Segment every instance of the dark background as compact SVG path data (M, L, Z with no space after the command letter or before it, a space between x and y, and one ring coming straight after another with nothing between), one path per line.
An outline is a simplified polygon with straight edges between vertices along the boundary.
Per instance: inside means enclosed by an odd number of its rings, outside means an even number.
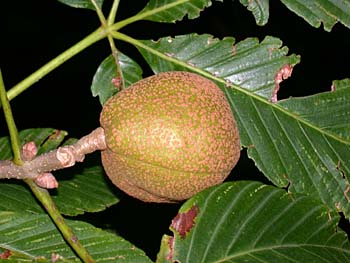
M312 27L301 18L290 11L278 1L271 1L269 23L263 27L257 26L251 13L237 1L226 1L222 3L216 2L202 13L201 17L195 20L186 20L173 24L161 24L143 21L128 26L121 31L136 38L143 39L156 39L162 36L184 34L193 32L211 34L219 38L234 36L237 42L249 37L256 37L261 40L267 35L279 37L291 52L301 55L301 63L294 68L292 77L283 82L279 97L300 96L330 90L332 80L350 77L348 65L350 58L350 30L338 23L330 33ZM1 35L0 40L0 64L5 84L8 89L93 31L100 25L94 11L72 8L53 0L23 1L5 1L0 8ZM93 76L100 62L110 54L109 46L107 40L102 40L77 55L35 84L11 102L15 119L19 130L40 127L51 127L68 131L71 137L81 137L99 126L99 113L101 109L98 99L91 96L90 87ZM90 221L96 225L113 229L154 258L159 248L160 239L163 233L169 233L168 228L180 205L146 204L123 195L122 202L102 213L88 215L81 219ZM243 156L235 170L235 179L252 179L264 181L252 162L248 160L243 151ZM118 12L117 21L135 14L146 4L146 0L130 1L122 0ZM144 77L152 73L135 49L127 44L117 42L117 48L137 61L144 69ZM0 136L8 135L4 119L0 123ZM104 10L108 12L111 1L105 1Z

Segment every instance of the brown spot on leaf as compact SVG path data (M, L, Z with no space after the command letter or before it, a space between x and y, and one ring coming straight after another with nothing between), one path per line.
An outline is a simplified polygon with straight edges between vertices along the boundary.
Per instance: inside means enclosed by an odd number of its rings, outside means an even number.
M237 46L235 45L233 45L232 50L232 54L233 56L236 55L237 51Z
M349 186L348 185L344 192L344 195L349 203L350 203L350 199L348 195L349 190L350 190Z
M72 236L71 239L73 243L77 243L78 241L78 240L77 236Z
M63 260L63 257L60 255L56 253L52 253L51 256L51 261L54 263L58 261Z
M285 65L277 72L274 79L275 81L275 87L273 91L272 92L271 102L275 103L276 102L278 101L277 94L280 88L280 83L284 80L290 77L292 73L293 67L292 65L288 64Z
M341 204L342 203L338 202L334 204L336 205L335 206L338 212L341 211Z
M213 37L209 37L207 40L207 45L210 45L215 42L215 39Z
M274 51L278 49L279 48L273 47L272 47L268 49L269 57L271 60Z
M167 256L166 257L167 260L170 261L173 259L173 253L174 241L174 237L170 237L168 241L169 248L169 252Z
M332 92L336 91L336 87L334 83L331 85L331 92Z
M341 174L343 179L346 179L345 174L346 173L342 170L341 165L341 160L339 160L337 164L336 168Z
M231 87L233 84L230 80L225 79L225 87Z
M1 253L0 254L0 259L8 259L12 254L10 250L5 250Z
M195 67L195 64L192 62L188 61L187 64L190 66Z
M199 209L197 205L193 205L187 212L183 213L178 213L174 219L172 221L171 226L174 230L178 232L182 239L186 238L186 234L190 232L195 223L194 221L199 212Z
M111 81L114 87L118 90L120 90L122 86L122 78L119 76L117 77L112 78L112 81Z
M331 212L329 210L328 212L328 221L331 222L332 220Z
M47 140L54 140L60 137L60 135L61 131L57 129L56 129L53 134L50 135Z

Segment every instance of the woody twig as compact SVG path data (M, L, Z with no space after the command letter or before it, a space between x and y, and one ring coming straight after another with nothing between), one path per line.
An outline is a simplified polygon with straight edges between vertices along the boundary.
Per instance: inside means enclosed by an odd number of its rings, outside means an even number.
M40 186L46 188L55 188L59 185L53 181L51 172L57 170L73 166L77 162L82 162L87 154L91 153L97 150L103 150L106 148L105 137L103 128L99 127L89 134L83 137L74 144L68 146L60 147L57 149L36 157L37 150L35 144L32 142L25 144L22 149L22 153L23 165L17 165L13 162L8 160L0 161L0 179L8 178L23 179L32 179Z

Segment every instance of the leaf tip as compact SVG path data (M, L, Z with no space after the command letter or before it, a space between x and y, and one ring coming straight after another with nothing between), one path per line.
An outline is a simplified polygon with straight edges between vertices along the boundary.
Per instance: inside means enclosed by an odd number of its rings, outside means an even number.
M64 259L62 256L56 253L52 253L51 256L51 260L53 263L57 263L55 262L60 261Z

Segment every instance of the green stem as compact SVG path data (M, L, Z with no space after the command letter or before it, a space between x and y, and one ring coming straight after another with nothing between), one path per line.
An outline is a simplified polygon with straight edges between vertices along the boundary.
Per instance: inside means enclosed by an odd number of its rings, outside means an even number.
M95 7L98 16L102 26L105 30L109 32L109 28L108 28L114 21L117 9L119 4L119 0L115 0L117 1L114 1L107 21L102 11L95 1L91 1ZM113 56L117 67L117 74L122 77L122 71L121 71L118 59L118 51L115 45L113 37L108 32L107 38L109 42L112 53Z
M12 88L7 92L8 99L11 100L24 91L32 85L50 72L55 69L66 61L86 48L96 42L106 37L107 33L101 28L100 28L95 31L73 46L43 66L26 78Z
M22 159L21 158L21 150L20 141L18 135L18 133L13 116L9 101L7 95L2 76L1 69L0 70L0 96L1 104L3 105L3 109L8 128L9 129L11 144L12 148L14 157L14 163L18 165L22 165L23 163Z
M49 193L46 189L41 188L34 183L32 179L25 179L25 181L31 189L34 194L44 207L62 234L64 238L83 261L87 263L94 263L95 261L83 245L82 245L74 234L72 230L66 223L63 217L60 213L51 197Z
M112 53L113 58L117 68L117 76L118 76L122 79L121 88L122 90L125 86L125 84L122 70L120 66L118 55L119 53L115 45L113 37L110 32L107 37L109 42ZM107 26L111 26L114 22L116 14L119 4L119 0L115 0L113 3L113 4L108 17ZM111 32L110 30L107 31Z
M113 30L117 31L123 27L124 27L129 24L133 23L137 21L142 20L154 14L156 14L166 10L185 3L190 1L188 0L179 0L174 2L173 2L159 7L154 9L149 10L144 12L142 11L139 13L131 17L130 17L112 25L110 29Z
M113 58L117 68L117 76L119 76L120 77L122 81L121 88L122 90L125 86L125 84L123 74L119 61L119 52L116 47L114 41L113 37L110 33L108 36L108 39L112 53Z
M120 0L114 0L113 3L112 7L109 14L107 21L107 25L110 26L114 23L116 15L119 5Z
M96 1L93 0L91 1L94 6L96 10L96 12L103 27L105 28L107 26L107 22L102 11L98 5L97 5Z

